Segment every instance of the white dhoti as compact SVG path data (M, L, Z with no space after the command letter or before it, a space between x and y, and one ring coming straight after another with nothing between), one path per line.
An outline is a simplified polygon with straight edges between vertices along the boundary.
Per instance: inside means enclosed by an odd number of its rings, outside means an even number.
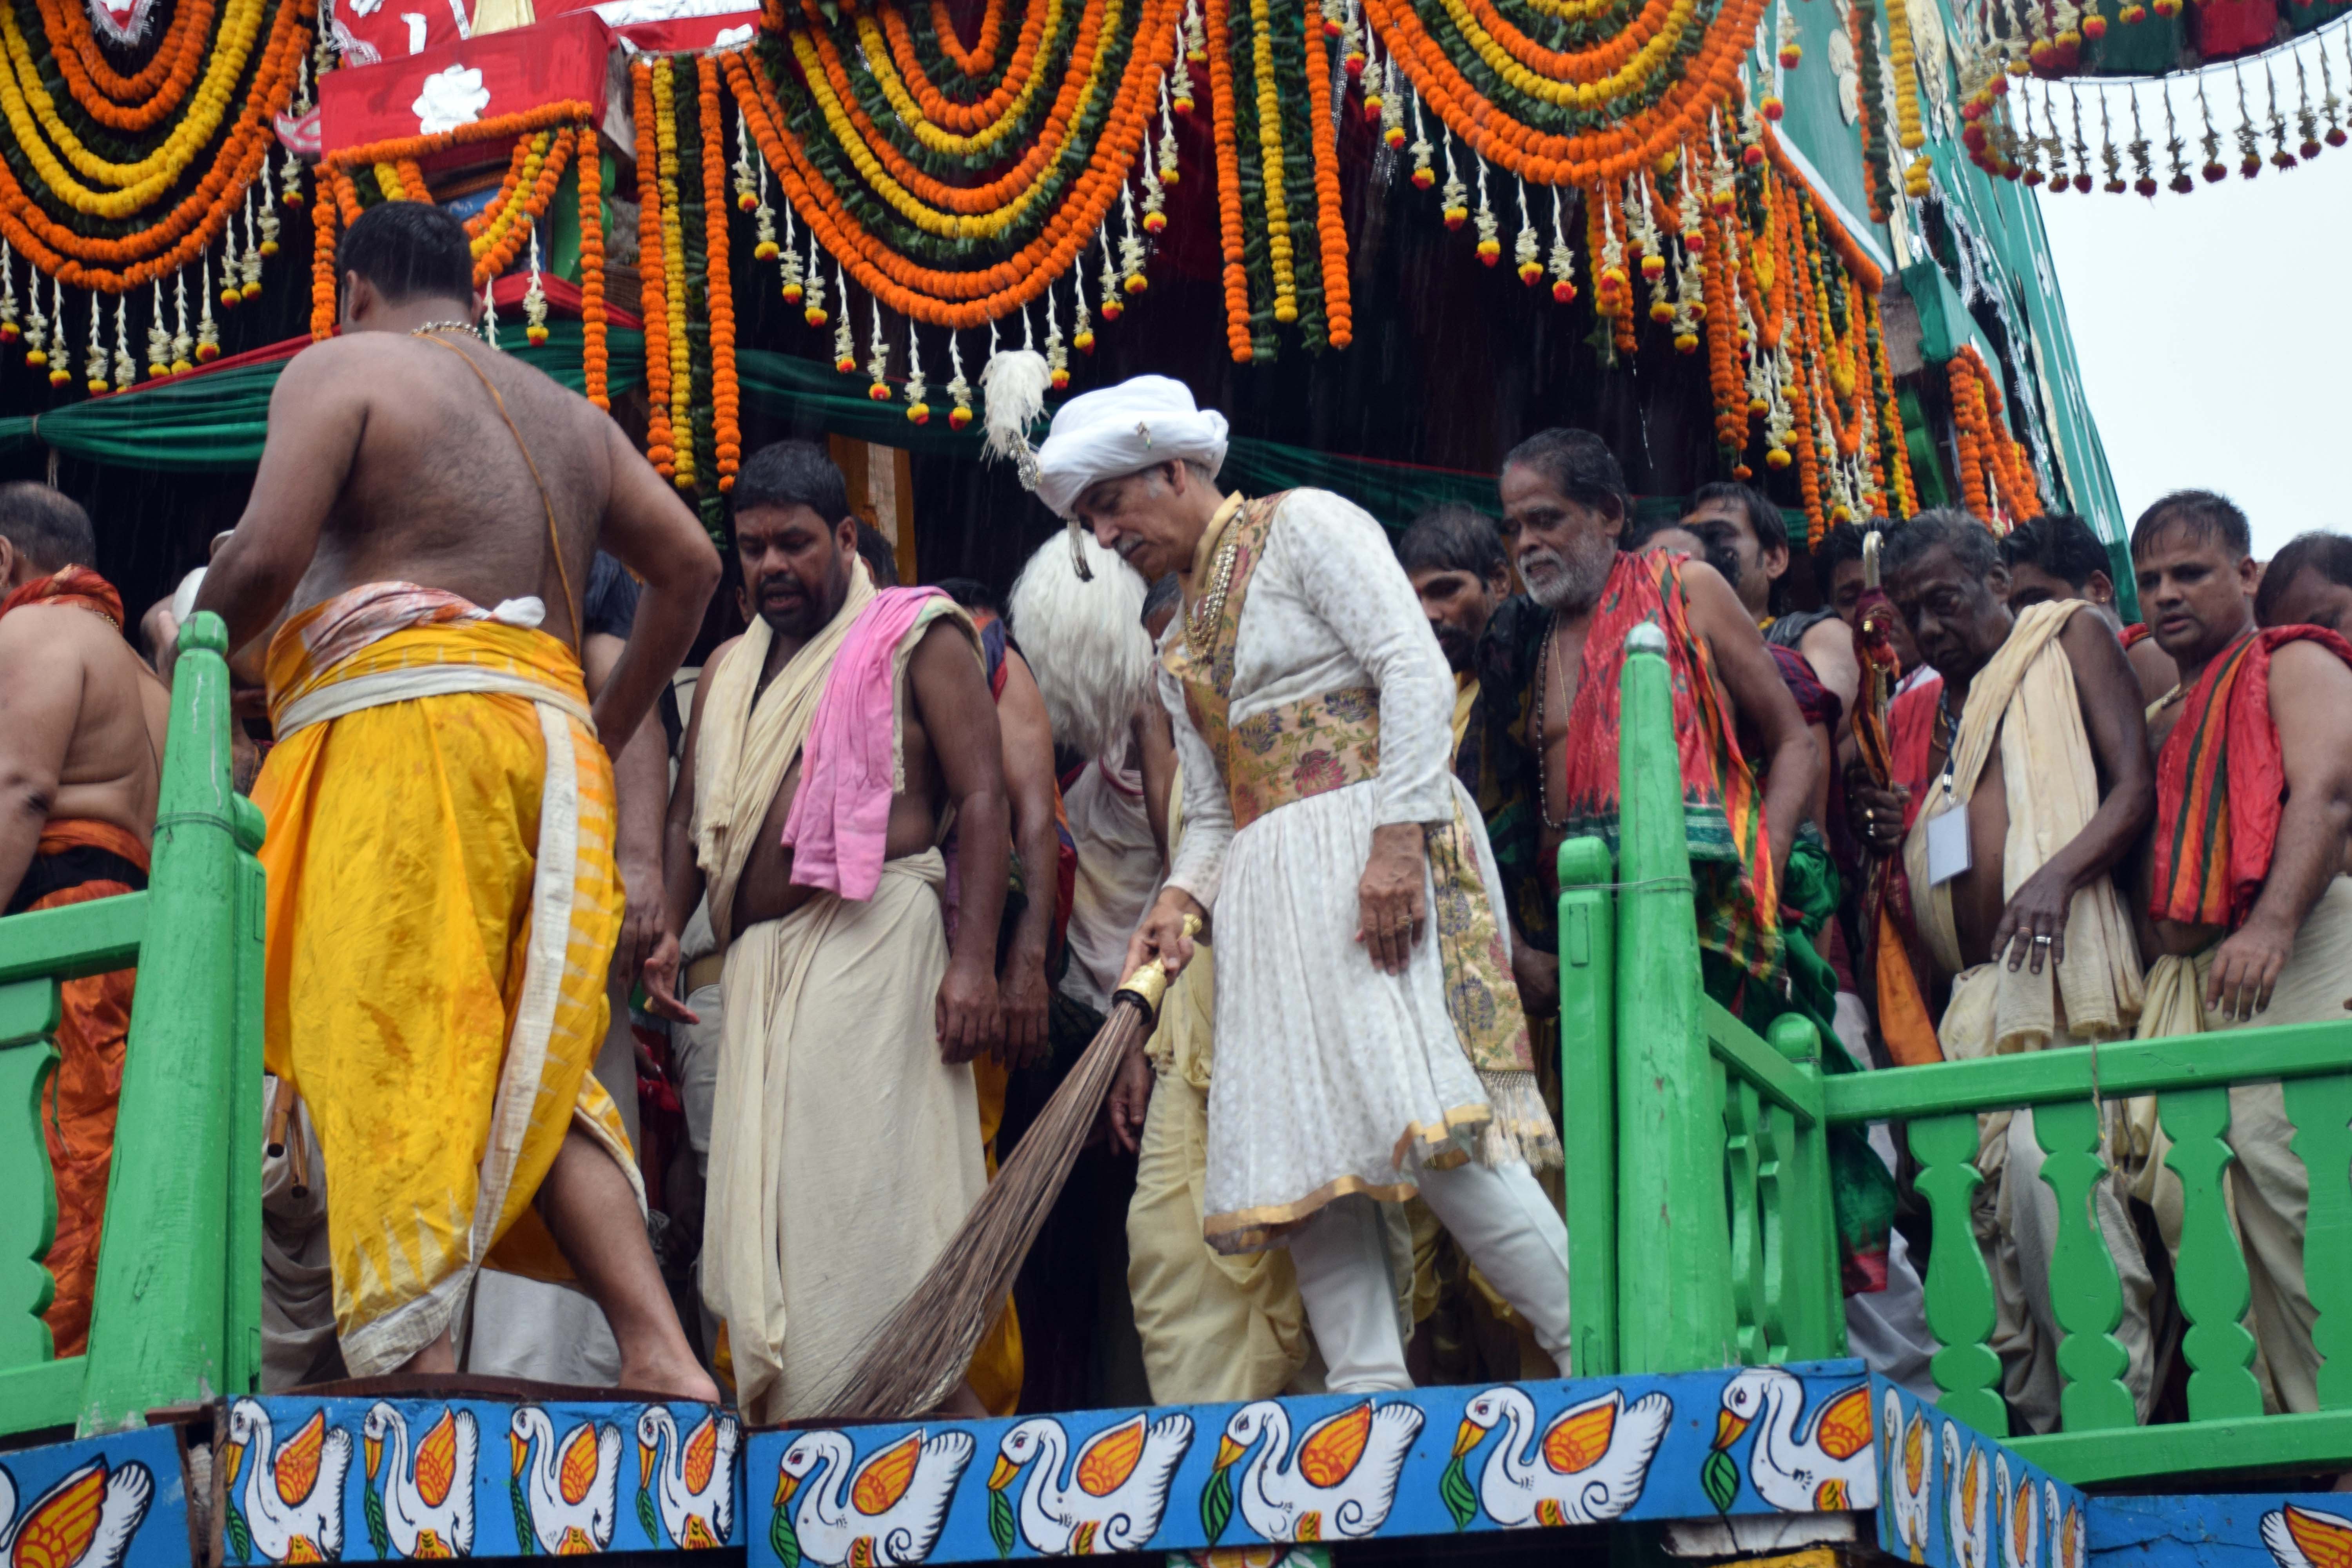
M714 1104L703 1284L707 1304L727 1322L740 1404L748 1420L763 1425L823 1412L872 1335L937 1259L986 1185L971 1068L942 1064L936 1037L933 1001L949 961L939 897L945 865L936 850L887 863L874 898L861 903L822 893L789 915L739 931L728 950L723 984L726 1036Z

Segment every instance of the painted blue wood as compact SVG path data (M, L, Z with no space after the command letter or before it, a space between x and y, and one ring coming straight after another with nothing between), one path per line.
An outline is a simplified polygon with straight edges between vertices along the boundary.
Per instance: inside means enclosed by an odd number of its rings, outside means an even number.
M0 1453L0 1555L14 1564L51 1563L80 1568L189 1568L191 1557L186 1492L175 1429L159 1426L100 1437Z
M1008 1420L755 1432L748 1437L745 1484L751 1568L878 1568L1150 1549L1165 1552L1426 1535L1599 1521L1872 1508L1877 1494L1869 1380L1856 1361L1781 1367L1277 1399L1238 1405L1096 1412Z
M2091 1538L2086 1494L2021 1459L2015 1452L1881 1378L1874 1377L1879 1471L1878 1544L1891 1556L1929 1568L2089 1568Z
M425 1556L526 1556L736 1545L743 1541L740 1425L735 1415L701 1405L629 1403L502 1403L469 1398L324 1398L265 1394L229 1402L217 1463L226 1500L221 1524L227 1564L254 1564L320 1558L371 1562Z
M2095 1499L2089 1514L2091 1548L2098 1568L2314 1568L2343 1561L2343 1553L2352 1550L2352 1499L2338 1492L2120 1497Z

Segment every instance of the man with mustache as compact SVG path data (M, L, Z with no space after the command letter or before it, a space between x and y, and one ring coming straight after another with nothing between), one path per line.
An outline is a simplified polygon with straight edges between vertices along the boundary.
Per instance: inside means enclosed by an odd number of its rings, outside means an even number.
M733 487L735 548L754 620L703 666L667 826L667 917L677 923L704 899L723 962L723 1039L715 1094L702 1282L706 1304L726 1322L743 1412L757 1423L822 1414L867 1335L913 1289L949 1242L986 1184L972 1059L999 1035L996 946L1008 876L1009 819L999 725L971 621L937 589L877 589L860 554L843 475L816 446L787 440L747 458ZM960 921L951 946L942 926L940 831L950 810L959 827ZM656 1008L692 1022L675 998L677 947L666 942L646 970ZM986 1415L968 1384L951 1403L963 1415ZM850 1226L862 1239L850 1260L843 1245Z
M1886 591L1940 681L1912 695L1937 707L1926 754L1916 770L1922 789L1850 788L1852 828L1883 856L1900 857L1907 887L1908 923L1934 972L1920 978L1950 993L1936 1031L1942 1057L1958 1060L2128 1037L2142 1008L2138 951L2109 872L2147 826L2154 798L2137 679L2111 627L2081 599L2053 600L2012 614L2006 602L2011 584L1992 531L1968 513L1940 508L1918 514L1888 532L1882 558ZM2049 1299L2049 1270L2058 1227L2058 1203L2038 1176L2044 1159L2030 1110L1983 1117L1975 1231L1995 1280L1998 1318L1991 1343L2003 1361L2003 1391L2020 1428L2047 1432L2059 1418L2058 1326ZM2150 1280L2116 1176L2095 1184L2093 1207L2121 1279L2125 1316L2115 1332L2130 1357L2123 1378L2145 1418L2151 1395ZM2107 1101L2111 1137L2129 1146L2125 1102Z
M1160 644L1159 689L1175 728L1186 826L1167 883L1129 944L1129 970L1157 957L1180 969L1193 954L1186 921L1216 919L1215 1068L1210 1088L1203 1229L1210 1245L1229 1255L1285 1244L1335 1392L1410 1387L1378 1201L1422 1195L1562 1367L1569 1358L1566 1232L1529 1166L1559 1162L1559 1140L1537 1088L1485 833L1473 801L1448 770L1453 678L1380 525L1338 495L1305 489L1256 499L1217 491L1227 426L1177 381L1149 375L1064 404L1035 461L1040 499L1085 525L1148 579L1176 572L1184 605Z
M2330 626L2331 556L2340 567L2339 538L2305 534L2260 573L2243 513L2221 495L2192 490L2164 496L2136 524L2131 544L2141 604L2156 641L2178 666L2180 683L2149 708L2149 739L2158 745L2150 876L2147 1001L2139 1033L2167 1036L2344 1019L2352 990L2352 878L2344 874L2352 810L2352 646ZM2303 1267L2310 1178L2289 1145L2296 1134L2278 1083L2232 1088L2228 1138L2236 1157L2231 1192L2250 1278L2253 1328L2283 1410L2317 1410L2315 1317Z
M1621 470L1605 444L1590 431L1551 428L1527 439L1507 456L1499 479L1506 525L1528 593L1499 608L1480 647L1481 700L1492 757L1483 801L1518 931L1514 958L1531 1006L1557 998L1555 852L1567 837L1596 833L1614 845L1617 826L1618 705L1625 633L1644 620L1662 626L1677 679L1675 701L1695 876L1700 880L1701 942L1712 987L1733 1000L1748 988L1778 986L1783 963L1777 887L1823 765L1799 709L1746 607L1717 569L1668 551L1636 556L1620 550L1632 510ZM1737 735L1743 723L1759 738L1754 771Z
M1494 519L1463 503L1445 503L1420 513L1397 542L1396 551L1455 679L1456 696L1453 728L1458 765L1475 707L1478 686L1475 666L1476 646L1496 605L1509 596L1511 584L1508 560ZM1475 787L1476 766L1474 752L1461 775Z

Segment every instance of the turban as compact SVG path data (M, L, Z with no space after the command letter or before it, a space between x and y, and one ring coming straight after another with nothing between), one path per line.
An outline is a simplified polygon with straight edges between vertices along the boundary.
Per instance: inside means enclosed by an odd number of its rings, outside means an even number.
M1056 413L1037 458L1037 495L1058 515L1070 518L1076 497L1090 485L1177 459L1200 464L1213 479L1222 467L1227 446L1228 421L1215 410L1199 410L1188 387L1171 377L1145 375L1068 400Z

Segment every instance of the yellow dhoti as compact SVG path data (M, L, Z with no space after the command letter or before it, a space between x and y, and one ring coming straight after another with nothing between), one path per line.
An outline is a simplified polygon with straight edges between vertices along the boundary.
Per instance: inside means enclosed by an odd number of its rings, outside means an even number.
M613 855L615 820L611 765L592 728L576 660L559 641L537 631L446 611L415 614L420 592L372 584L304 614L273 640L268 669L272 712L280 734L254 791L268 820L267 1059L270 1070L295 1082L313 1118L325 1165L337 1332L352 1376L394 1371L442 1333L478 1267L561 1280L569 1271L530 1204L572 1125L604 1145L637 1186L635 1169L614 1105L589 1071L606 1032L605 975L623 910Z

